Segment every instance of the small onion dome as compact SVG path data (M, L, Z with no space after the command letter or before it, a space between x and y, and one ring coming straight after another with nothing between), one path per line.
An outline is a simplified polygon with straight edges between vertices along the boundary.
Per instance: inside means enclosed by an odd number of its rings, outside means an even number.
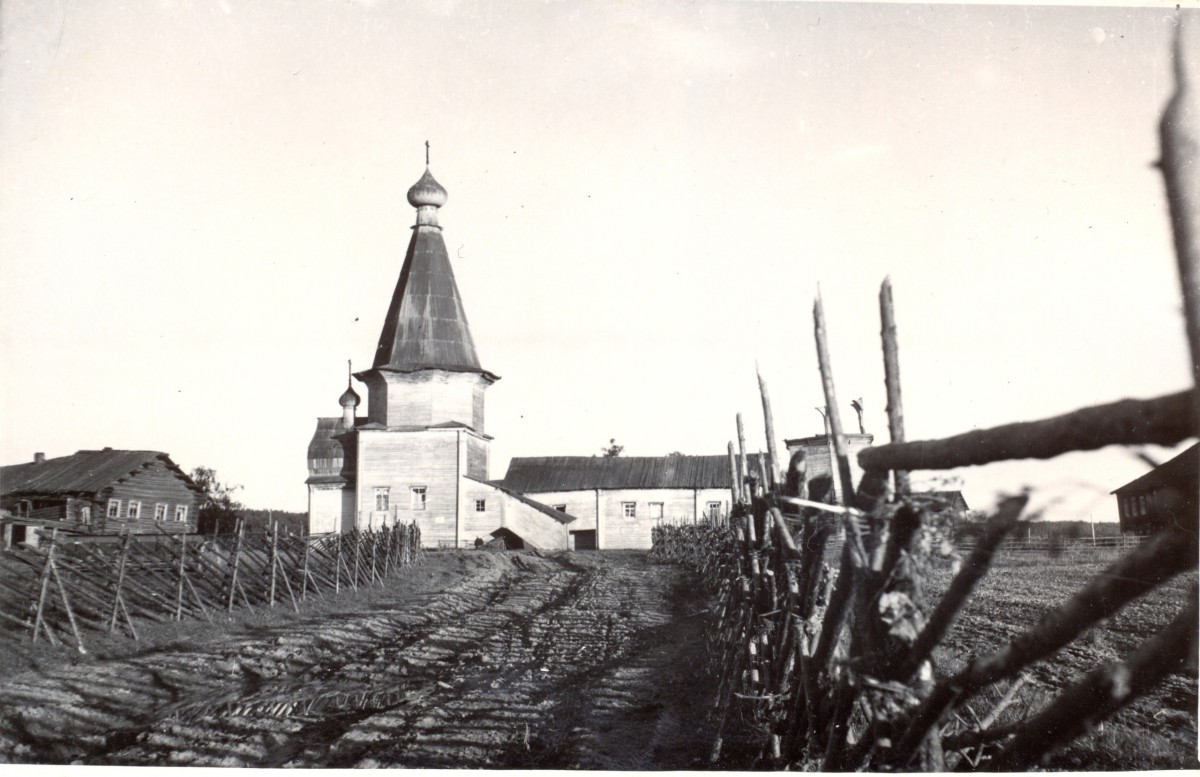
M426 206L440 207L445 204L448 198L448 193L433 177L427 167L421 179L409 189L407 195L408 202L415 208Z
M359 395L349 386L339 399L339 403L343 408L350 407L358 407L361 402Z

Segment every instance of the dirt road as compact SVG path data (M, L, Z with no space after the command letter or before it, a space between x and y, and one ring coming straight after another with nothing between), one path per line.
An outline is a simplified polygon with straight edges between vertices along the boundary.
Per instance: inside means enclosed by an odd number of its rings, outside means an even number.
M203 640L159 646L122 658L61 664L7 678L0 685L0 759L12 762L224 766L683 769L701 767L712 739L704 724L706 685L702 679L702 603L693 599L688 574L633 553L566 553L545 557L530 553L442 553L396 580L364 610L300 617L270 629L242 630Z

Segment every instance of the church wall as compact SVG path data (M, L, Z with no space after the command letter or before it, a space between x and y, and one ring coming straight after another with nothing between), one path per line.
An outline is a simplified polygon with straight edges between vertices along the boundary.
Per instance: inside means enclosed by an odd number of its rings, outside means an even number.
M470 434L464 434L466 445L466 466L465 475L481 480L488 480L489 458L489 452L490 446L488 441Z
M509 529L533 546L546 550L567 548L567 530L576 528L575 522L565 525L543 512L487 484L474 481L464 481L465 500L463 519L463 539L470 546L477 536L488 542L494 529L503 527ZM476 512L475 500L484 500L484 512ZM542 499L530 496L544 503Z
M334 486L309 485L309 532L315 534L341 531L343 527L343 518L349 506L349 513L353 516L353 490Z
M439 430L400 432L360 430L359 437L357 512L359 527L379 526L383 521L405 523L416 521L421 530L423 545L434 548L441 542L455 543L458 501L459 459L457 450L459 434L457 430ZM376 510L376 487L388 488L388 510L384 513ZM413 509L413 487L425 487L425 510Z
M482 378L474 373L464 373L441 370L423 370L413 373L383 373L387 384L386 399L386 420L380 420L388 426L427 426L455 422L473 427L476 421L475 388ZM372 404L373 414L376 407Z

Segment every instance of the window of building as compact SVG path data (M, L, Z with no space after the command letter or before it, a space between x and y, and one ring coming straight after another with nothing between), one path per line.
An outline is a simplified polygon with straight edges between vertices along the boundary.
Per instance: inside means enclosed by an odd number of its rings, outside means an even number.
M556 505L552 505L553 510L554 509L562 512L566 512L567 508L567 504L558 504Z
M130 500L127 505L127 518L134 519L140 518L141 501Z
M188 506L184 505L177 505L175 509L175 521L184 522L187 520L188 512Z
M167 519L168 511L168 506L164 503L159 503L155 504L154 521L164 521Z
M79 508L78 518L81 524L91 524L91 505L84 505Z
M712 501L706 503L706 511L709 517L714 518L720 517L722 513L722 502L710 502Z
M1147 514L1147 506L1146 499L1145 495L1138 495L1138 502L1139 514L1143 516Z
M486 500L482 499L475 499L475 512L486 512Z
M664 503L652 502L649 505L649 519L663 519Z
M110 518L120 518L121 501L117 499L109 499L107 505L107 510L106 515Z
M380 512L385 512L389 510L390 496L390 487L374 487L375 511Z
M622 513L624 518L636 518L636 502L622 502Z
M415 510L422 511L426 509L427 499L427 487L423 486L413 486L410 491L410 509Z

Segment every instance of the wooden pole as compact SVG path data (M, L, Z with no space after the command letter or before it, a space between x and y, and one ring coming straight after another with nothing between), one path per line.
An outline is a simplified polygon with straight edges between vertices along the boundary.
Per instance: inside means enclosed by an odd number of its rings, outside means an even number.
M182 620L182 613L185 578L186 538L186 534L182 534L181 539L178 569L178 581L176 593L176 601L175 620Z
M126 567L130 548L131 534L126 530L118 563L118 569L108 633L115 631L118 615L118 609L122 604L122 587L125 579Z
M813 309L815 336L819 368L826 402L826 411L837 461L837 472L843 496L843 501L849 503L853 499L855 492L849 462L846 439L843 433L828 349L825 320L822 301L819 291Z
M271 543L269 564L270 568L269 575L269 606L273 608L275 603L277 563L278 541L278 523L273 526Z
M891 280L889 276L883 282L879 296L881 323L881 335L884 363L888 423L891 443L901 443L905 441L903 409L898 356L898 342L894 311L894 304ZM905 470L895 470L893 474L896 493L905 496L910 490L909 473Z
M739 479L737 461L733 442L729 440L727 449L730 469L731 485L731 506L738 504L741 500L741 483Z
M53 557L54 543L57 533L57 528L54 528L48 543L47 552L39 582L39 590L33 630L32 641L37 642L40 629L46 629L49 638L53 641L50 631L44 622L44 609L49 587Z
M769 479L764 481L764 488L770 491L777 491L780 463L776 445L775 432L773 417L767 384L761 373L756 373L759 386L764 418L765 432L767 439L767 449L769 458L767 464Z
M309 564L310 546L308 538L304 538L304 545L302 563L301 586L301 593L300 598L302 602L306 599L309 577Z
M1146 444L1173 445L1195 435L1196 420L1193 415L1191 391L1182 392L1149 400L1126 399L1037 421L1014 423L965 433L938 440L916 441L869 447L858 454L858 461L864 470L939 470L1026 458L1047 459L1067 452L1092 450L1114 444Z
M743 504L749 504L753 496L749 491L746 485L746 479L748 472L747 455L742 415L739 411L736 416L739 457L739 476L740 490Z
M242 546L244 529L244 524L239 518L236 525L237 536L236 536L232 561L232 565L230 582L227 601L227 611L232 611L234 603L235 594L237 590L238 584L237 578ZM244 590L243 592L243 598L245 598Z
M59 592L62 603L67 614L69 624L76 643L79 654L86 654L87 652L82 640L75 615L69 601L66 588L58 571L56 564L51 554L48 559L52 575Z
M1193 417L1192 434L1200 433L1200 25L1187 14L1178 14L1174 52L1175 90L1163 114L1160 125L1161 160L1160 167L1164 179L1183 299L1185 326L1193 369L1192 413Z

